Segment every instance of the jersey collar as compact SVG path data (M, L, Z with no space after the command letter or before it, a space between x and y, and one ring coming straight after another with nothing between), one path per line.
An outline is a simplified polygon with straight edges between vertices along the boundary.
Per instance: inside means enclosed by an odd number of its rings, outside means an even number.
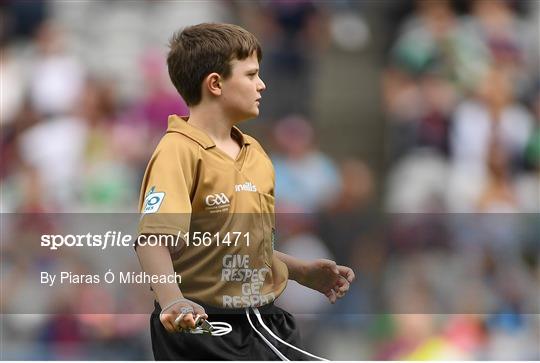
M182 134L196 142L204 148L207 149L214 147L216 145L211 138L203 131L193 126L187 122L189 116L184 116L170 115L168 119L168 127L167 132L177 132ZM250 140L234 125L231 131L232 137L243 145L247 145L250 144Z

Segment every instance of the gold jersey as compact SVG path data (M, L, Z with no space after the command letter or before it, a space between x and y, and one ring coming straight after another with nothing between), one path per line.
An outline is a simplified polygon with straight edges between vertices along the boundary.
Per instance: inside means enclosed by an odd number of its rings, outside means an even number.
M155 150L147 167L142 184L139 206L141 213L139 234L179 236L186 242L180 251L170 247L175 272L182 276L180 288L184 296L212 306L227 308L235 308L266 305L279 296L285 288L288 278L287 266L273 254L275 228L274 207L274 170L270 159L256 140L233 127L231 135L242 147L235 160L219 149L208 135L176 115L171 115L168 129Z

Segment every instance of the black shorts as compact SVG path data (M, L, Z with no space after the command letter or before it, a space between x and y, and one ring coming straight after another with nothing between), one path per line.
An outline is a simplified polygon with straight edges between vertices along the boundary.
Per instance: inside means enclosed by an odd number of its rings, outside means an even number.
M155 360L281 360L275 352L269 347L252 327L248 321L245 309L218 309L204 306L209 322L228 322L232 327L232 332L218 337L205 334L177 333L170 333L166 331L158 318L162 308L155 302L155 309L150 318L152 347ZM266 326L282 340L301 349L299 333L297 329L295 320L291 314L271 303L258 309ZM273 338L258 321L253 311L250 308L250 318L256 329L289 360L309 360L308 356L289 347Z

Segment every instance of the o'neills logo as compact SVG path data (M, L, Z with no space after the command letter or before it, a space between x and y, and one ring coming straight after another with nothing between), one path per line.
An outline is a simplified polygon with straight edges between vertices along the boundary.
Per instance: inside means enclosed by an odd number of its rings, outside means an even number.
M235 185L235 191L237 192L244 191L253 192L257 192L257 189L255 185L250 182L247 182L243 184L239 184Z
M209 210L223 211L227 210L230 204L230 201L227 196L223 193L217 193L215 194L211 194L206 196L204 202L205 200L206 209Z

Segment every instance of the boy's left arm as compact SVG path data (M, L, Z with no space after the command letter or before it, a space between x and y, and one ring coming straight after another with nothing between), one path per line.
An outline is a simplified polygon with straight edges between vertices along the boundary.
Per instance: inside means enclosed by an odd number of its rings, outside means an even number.
M275 256L287 265L289 272L289 279L294 280L303 285L322 293L328 298L331 303L335 303L337 299L343 297L349 289L350 283L355 279L355 275L352 269L348 267L338 265L333 261L326 259L320 259L308 261L296 258L278 251L274 251Z

